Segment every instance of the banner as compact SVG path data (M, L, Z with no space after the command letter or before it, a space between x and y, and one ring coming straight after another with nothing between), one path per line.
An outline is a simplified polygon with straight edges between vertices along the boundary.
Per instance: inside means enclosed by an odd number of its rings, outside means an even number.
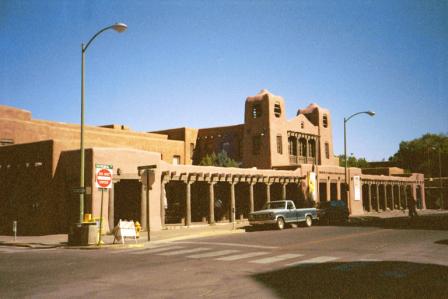
M308 191L311 198L315 201L317 200L317 196L316 177L316 173L312 172L309 172L307 176Z
M355 200L360 201L361 199L361 187L360 176L353 176L354 188L354 192Z

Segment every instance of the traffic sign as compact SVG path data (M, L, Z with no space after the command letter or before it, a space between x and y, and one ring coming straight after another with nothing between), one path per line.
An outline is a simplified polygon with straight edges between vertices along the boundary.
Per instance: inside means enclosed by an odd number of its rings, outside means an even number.
M110 188L112 187L113 167L112 165L98 164L96 164L96 175L95 177L96 187L104 189L105 188Z

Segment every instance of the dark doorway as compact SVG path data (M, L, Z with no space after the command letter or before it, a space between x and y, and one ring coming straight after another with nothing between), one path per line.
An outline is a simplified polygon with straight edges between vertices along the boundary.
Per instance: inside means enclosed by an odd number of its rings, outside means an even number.
M141 183L137 180L122 180L114 184L114 223L117 223L119 219L126 220L140 221L141 211Z

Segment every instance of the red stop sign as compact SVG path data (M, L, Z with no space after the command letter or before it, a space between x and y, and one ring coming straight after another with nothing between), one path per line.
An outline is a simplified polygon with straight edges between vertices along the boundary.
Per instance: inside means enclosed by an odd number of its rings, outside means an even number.
M100 188L108 188L111 186L112 180L112 173L110 169L106 169L102 168L104 169L99 169L97 173L96 178L97 187Z

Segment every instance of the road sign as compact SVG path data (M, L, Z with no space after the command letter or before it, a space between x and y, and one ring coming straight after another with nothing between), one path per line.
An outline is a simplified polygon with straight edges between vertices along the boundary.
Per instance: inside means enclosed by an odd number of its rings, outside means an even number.
M84 194L86 191L87 190L83 187L79 187L75 188L72 188L72 192L78 194Z
M104 189L105 188L110 188L112 187L113 167L112 165L98 164L96 164L96 175L95 177L96 187Z

